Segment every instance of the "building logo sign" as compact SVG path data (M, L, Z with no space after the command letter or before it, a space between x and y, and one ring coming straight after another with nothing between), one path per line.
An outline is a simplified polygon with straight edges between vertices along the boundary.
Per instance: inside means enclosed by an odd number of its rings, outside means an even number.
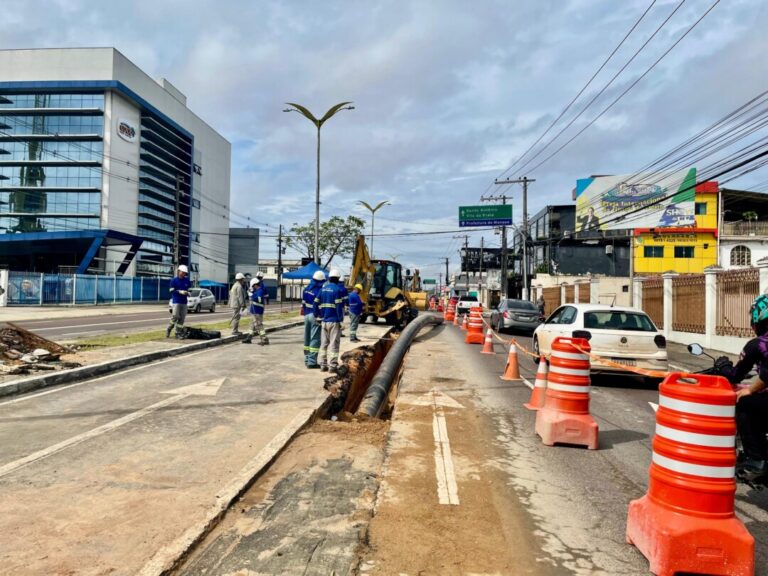
M119 119L117 125L117 132L120 137L125 140L129 142L133 142L136 140L138 132L136 128L133 124L128 121L123 119Z

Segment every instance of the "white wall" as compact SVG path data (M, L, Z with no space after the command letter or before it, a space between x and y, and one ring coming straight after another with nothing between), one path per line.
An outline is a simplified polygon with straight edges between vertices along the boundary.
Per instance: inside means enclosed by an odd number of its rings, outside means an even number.
M751 251L751 265L755 266L757 261L768 256L768 238L764 237L753 237L755 238L725 239L721 239L720 248L720 266L723 268L734 268L730 264L730 254L732 249L739 245L747 246Z

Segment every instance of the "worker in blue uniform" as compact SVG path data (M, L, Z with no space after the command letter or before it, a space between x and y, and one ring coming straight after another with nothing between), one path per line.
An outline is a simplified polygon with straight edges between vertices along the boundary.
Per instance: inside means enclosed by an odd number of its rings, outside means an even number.
M321 335L321 343L318 358L322 371L328 371L337 372L338 368L339 352L341 333L341 325L344 315L343 294L339 288L340 272L336 269L332 269L329 274L328 282L323 286L315 300L313 310L316 322L321 324L322 328Z
M363 286L359 283L354 286L353 290L349 295L350 334L350 342L359 342L357 335L358 327L363 310L363 302L360 296Z
M263 317L265 305L264 302L264 294L265 290L259 278L253 278L250 283L251 289L251 302L249 310L252 319L251 332L242 342L246 344L250 344L257 333L260 339L259 344L263 346L269 343L263 323Z
M184 322L187 314L188 300L188 293L191 287L191 283L188 277L189 271L186 265L179 265L177 269L177 276L170 281L169 287L171 296L172 312L171 319L165 334L166 338L169 338L173 329L175 328L176 339L185 339Z
M304 289L302 297L302 312L304 316L304 356L305 366L310 369L315 369L320 368L318 361L318 354L320 349L321 339L321 326L315 321L314 308L314 303L322 288L326 278L325 273L321 270L317 270L313 275L312 279L308 286Z

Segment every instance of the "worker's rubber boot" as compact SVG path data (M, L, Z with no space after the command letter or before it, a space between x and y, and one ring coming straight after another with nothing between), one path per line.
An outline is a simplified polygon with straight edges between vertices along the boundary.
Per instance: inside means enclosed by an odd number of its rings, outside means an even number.
M251 344L252 342L252 335L248 335L240 342L243 344Z
M166 329L165 333L165 337L168 338L170 338L173 327L174 326L168 326Z

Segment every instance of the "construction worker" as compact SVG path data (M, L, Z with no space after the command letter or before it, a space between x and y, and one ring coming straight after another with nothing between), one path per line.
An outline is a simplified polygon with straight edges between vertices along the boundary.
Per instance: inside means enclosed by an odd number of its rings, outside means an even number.
M321 342L321 326L315 321L314 308L314 303L322 288L326 278L324 271L318 270L313 275L312 279L308 286L304 289L302 297L302 312L304 316L304 354L305 366L310 369L314 369L321 368L317 360Z
M263 272L259 271L258 271L256 275L256 278L258 278L260 282L260 285L263 289L263 294L264 304L267 305L269 304L269 295L263 277Z
M341 325L344 315L343 296L339 286L340 272L336 269L332 269L329 274L328 282L323 287L314 301L313 312L316 323L322 323L321 342L318 358L322 372L328 371L330 366L330 371L335 373L338 369L339 350L341 333Z
M176 339L184 339L184 323L187 313L188 292L191 287L191 283L188 277L189 269L184 265L179 265L177 269L177 276L170 281L169 287L171 295L172 305L172 314L170 322L166 330L165 337L169 338L175 326Z
M349 292L346 286L345 281L345 276L341 275L338 286L342 295L342 303L345 311L349 310L348 309L349 303ZM344 337L344 331L343 333L344 323L343 317L341 323L341 328L340 337Z
M349 295L350 332L350 342L359 342L357 335L357 331L360 319L363 309L363 303L360 294L363 288L363 286L359 283L354 286L353 290Z
M239 323L241 319L242 312L246 310L248 300L245 285L245 276L241 273L236 273L235 280L229 293L229 305L232 310L232 316L229 324L232 328L232 335L240 335L239 328Z
M263 325L264 303L264 289L258 277L251 280L251 302L249 311L252 318L251 333L243 339L242 343L246 344L250 344L257 333L260 339L259 344L262 346L270 344Z

